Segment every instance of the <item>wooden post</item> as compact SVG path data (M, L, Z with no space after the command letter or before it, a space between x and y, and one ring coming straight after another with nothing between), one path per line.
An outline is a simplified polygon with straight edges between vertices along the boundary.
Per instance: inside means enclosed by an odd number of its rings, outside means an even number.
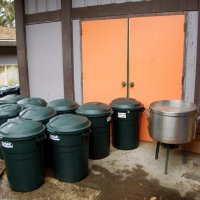
M27 56L26 39L26 35L24 19L25 13L24 4L24 0L16 0L14 1L15 9L16 27L16 34L17 52L18 60L19 74L20 92L22 96L28 97L30 96L29 81L28 69Z
M65 1L67 0L61 0L61 11L62 31L62 35L63 55L63 66L64 86L64 94L65 98L75 99L74 98L74 85L73 62L73 58L72 37L72 29L71 12L72 2L71 0Z
M200 0L199 1L199 8L198 12L199 10L198 17L198 31L197 46L197 54L196 67L196 71L195 86L195 94L194 101L198 107L198 111L200 111L200 83L199 85L200 79Z

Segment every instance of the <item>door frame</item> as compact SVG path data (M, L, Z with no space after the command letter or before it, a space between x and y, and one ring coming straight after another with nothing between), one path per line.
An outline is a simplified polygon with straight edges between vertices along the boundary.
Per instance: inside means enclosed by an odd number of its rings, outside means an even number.
M188 65L192 63L186 63L186 56L188 56L187 52L190 51L186 41L188 32L187 28L188 20L189 13L194 12L192 11L189 12L175 12L157 13L147 14L127 15L123 16L107 17L98 17L92 18L73 20L73 36L74 44L73 48L74 60L74 72L76 72L76 76L74 76L75 90L75 98L81 105L83 102L83 82L82 61L82 29L81 25L82 21L90 21L106 19L117 19L129 17L141 17L162 16L181 15L185 15L185 23L184 27L185 31L184 40L184 53L183 57L184 59L183 64L182 85L182 99L185 99L186 95L187 97L186 101L187 100L194 101L195 97L190 97L190 100L187 94L188 92L189 91L185 91L185 87L186 83L185 75L187 67L186 64ZM195 55L193 55L193 60L197 58L197 53L194 52L196 51L193 51ZM193 66L194 67L194 71L196 71L196 63L194 63ZM79 34L77 34L77 29L79 32ZM195 79L194 82L192 85L195 84ZM79 77L79 81L78 79L77 77ZM77 61L78 58L78 63Z

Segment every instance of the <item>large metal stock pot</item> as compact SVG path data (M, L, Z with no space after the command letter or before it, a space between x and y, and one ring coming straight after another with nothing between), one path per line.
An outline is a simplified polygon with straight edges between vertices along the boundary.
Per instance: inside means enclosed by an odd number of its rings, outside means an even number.
M180 100L161 100L163 101L158 101L151 103L149 108L150 110L149 125L149 129L151 137L162 143L175 144L183 144L191 142L195 138L196 130L197 112L197 108L195 104L186 101Z

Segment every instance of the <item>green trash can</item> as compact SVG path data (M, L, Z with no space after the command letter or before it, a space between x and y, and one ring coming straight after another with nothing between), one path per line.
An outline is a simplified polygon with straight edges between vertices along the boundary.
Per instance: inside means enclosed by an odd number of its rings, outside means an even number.
M18 101L17 104L21 105L23 107L21 108L26 108L34 106L38 106L43 107L47 106L47 102L43 99L35 97L31 97L33 98L26 98Z
M59 99L52 101L48 103L48 106L53 107L57 112L57 114L63 114L70 113L74 113L74 111L78 108L79 104L77 104L74 100L66 99Z
M75 182L79 181L84 178L88 175L88 170L89 138L91 122L85 117L73 114L61 114L51 119L47 125L47 131L49 132L49 136L51 140L53 156L53 170L56 178L61 181L70 182Z
M56 112L54 108L50 107L47 107L33 106L28 108L27 108L19 113L19 117L25 119L27 119L35 121L40 122L44 125L46 126L47 122L53 117L56 115ZM46 166L50 166L52 162L51 155L51 147L49 143L49 140L45 140L44 145L44 156L45 164ZM48 136L47 132L46 133Z
M34 121L40 122L44 125L46 125L46 124L50 119L56 115L56 113L55 109L51 107L47 107L33 106L34 107L30 107L25 109L19 113L20 118L33 120Z
M0 125L1 125L6 122L7 122L8 119L17 117L19 112L22 110L21 106L16 104L2 104L4 105L0 105ZM0 159L3 159L3 157L1 149L1 144L0 146Z
M139 133L140 113L145 110L144 109L143 104L136 100L131 98L120 98L113 100L110 104L113 110L112 119L112 143L115 148L122 150L131 150L137 148L139 143Z
M88 118L91 122L91 128L92 132L90 136L89 143L89 158L92 159L100 159L104 158L108 156L110 151L110 129L111 113L111 109L107 104L99 102L90 102L84 104L78 108L75 112L78 114L88 117Z
M9 94L11 95L7 95L5 96L0 98L0 105L5 104L16 104L18 101L23 99L24 97L21 96L16 94Z
M46 134L44 133L45 127L40 122L36 122L31 120L27 120L18 118L13 118L15 119L10 119L0 127L0 138L3 154L5 161L7 176L11 189L15 191L22 192L26 192L31 191L41 186L44 182L44 177L43 154L43 143L42 141L46 138Z

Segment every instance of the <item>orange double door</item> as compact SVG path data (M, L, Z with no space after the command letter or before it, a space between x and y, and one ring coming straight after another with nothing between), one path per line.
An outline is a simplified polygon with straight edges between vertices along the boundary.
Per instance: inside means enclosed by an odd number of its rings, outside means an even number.
M127 86L123 87L122 82L127 82L127 26L128 28L127 18L119 19L98 20L90 21L82 21L82 73L83 95L83 102L97 101L109 103L115 98L126 97L127 93L127 87L129 87L130 98L134 98L142 102L147 109L151 102L164 99L181 99L182 93L182 82L184 51L184 27L185 15L174 15L172 16L135 17L130 19L129 26L129 33L130 37L129 46L129 76L130 82L134 82L134 87ZM147 120L142 113L141 121L140 136L140 140L151 141L147 128Z

